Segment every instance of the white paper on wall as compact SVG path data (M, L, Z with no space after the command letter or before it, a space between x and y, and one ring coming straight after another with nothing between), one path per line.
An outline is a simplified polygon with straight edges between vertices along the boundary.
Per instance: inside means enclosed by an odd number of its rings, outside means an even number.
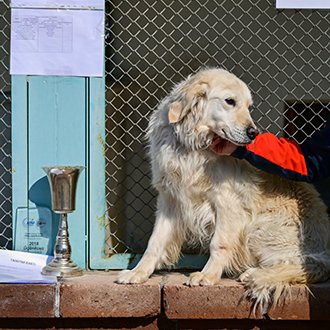
M330 1L328 0L276 0L276 8L281 9L329 9L330 7Z
M73 9L59 9L19 7L15 7L13 2L12 7L11 51L10 74L35 75L86 76L97 76L99 77L103 75L104 51L104 10L84 9L79 8ZM33 2L41 2L37 0L26 2L19 0L15 0L15 5L32 5ZM87 2L83 5L87 6ZM95 0L93 2L99 2Z
M104 9L105 0L11 0L11 7L14 8L21 7L21 8L25 7L32 8L54 8L58 9L63 8L69 8L78 9L76 8L84 9L82 8L89 9Z

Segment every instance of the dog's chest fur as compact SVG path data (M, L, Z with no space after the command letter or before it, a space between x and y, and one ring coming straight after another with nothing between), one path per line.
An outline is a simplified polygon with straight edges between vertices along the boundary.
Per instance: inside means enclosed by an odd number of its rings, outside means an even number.
M248 165L242 164L238 165L238 162L243 163L230 157L222 157L214 155L209 151L189 151L161 146L157 155L152 161L153 173L153 186L160 192L164 192L170 194L175 198L179 198L184 195L184 200L188 199L200 202L206 199L210 199L215 194L219 196L223 195L225 199L227 189L233 193L241 196L247 191L246 187L250 184L255 187L256 183L253 173L247 170ZM246 166L245 170L241 169Z

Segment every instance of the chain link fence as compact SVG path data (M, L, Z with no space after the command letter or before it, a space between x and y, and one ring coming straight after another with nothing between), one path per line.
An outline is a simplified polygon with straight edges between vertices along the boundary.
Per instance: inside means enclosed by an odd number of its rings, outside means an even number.
M144 137L149 115L176 82L206 66L219 66L234 73L248 84L254 96L252 115L261 129L271 131L279 136L289 136L301 142L322 126L330 108L329 93L329 76L330 12L326 10L275 10L275 1L261 1L179 0L106 0L107 23L106 34L106 165L108 215L106 247L108 254L127 252L139 253L144 250L152 229L155 207L155 193L150 187L150 170L147 158ZM12 239L11 210L11 114L9 64L9 50L10 18L9 1L0 0L0 135L0 248L11 248Z
M108 215L106 249L108 254L127 252L142 253L152 230L155 208L155 193L150 187L150 172L144 137L149 115L176 82L206 66L216 66L224 68L234 73L248 84L255 98L252 114L260 129L271 131L279 136L289 136L301 142L322 126L330 108L329 93L329 76L330 12L326 10L275 10L275 1L190 0L106 0L107 27L106 32L106 178ZM0 0L0 183L0 248L10 249L12 245L11 184L11 111L9 65L9 52L10 18L9 1ZM326 183L322 184L327 199Z
M12 205L11 196L12 191L11 176L11 102L10 83L9 68L10 18L9 1L0 0L0 75L0 248L11 249L12 247L12 220L11 209Z
M141 253L145 248L152 229L155 207L155 193L150 187L150 173L144 138L149 115L168 92L173 84L204 67L222 67L234 73L249 85L254 98L252 114L260 129L270 131L280 136L289 136L301 142L322 126L329 111L329 84L330 10L276 10L274 1L190 0L112 0L106 2L107 20L106 39L106 161L108 217L106 248L108 254L128 252Z

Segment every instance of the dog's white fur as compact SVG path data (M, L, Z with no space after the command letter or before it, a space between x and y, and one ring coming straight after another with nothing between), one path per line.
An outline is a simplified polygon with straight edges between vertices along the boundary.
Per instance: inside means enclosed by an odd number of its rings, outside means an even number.
M187 282L189 286L217 284L224 272L238 276L246 288L246 294L258 304L266 306L272 302L276 302L290 284L299 283L307 284L328 279L330 263L329 244L330 228L326 208L315 189L309 184L288 181L255 169L245 161L228 156L217 156L208 149L215 134L239 145L251 143L246 128L255 127L249 113L252 100L248 87L234 75L222 69L205 69L179 83L162 102L151 117L148 133L153 178L152 183L159 193L155 226L146 251L138 265L133 270L120 272L117 282L122 283L140 283L146 281L156 268L176 264L184 242L208 244L210 257L202 271L191 274Z

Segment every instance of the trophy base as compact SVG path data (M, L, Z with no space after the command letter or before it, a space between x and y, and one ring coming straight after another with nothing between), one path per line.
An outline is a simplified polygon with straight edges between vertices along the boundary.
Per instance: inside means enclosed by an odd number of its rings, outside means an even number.
M55 276L64 278L80 276L83 274L83 270L70 260L63 260L53 259L48 265L43 268L41 274L45 276Z

